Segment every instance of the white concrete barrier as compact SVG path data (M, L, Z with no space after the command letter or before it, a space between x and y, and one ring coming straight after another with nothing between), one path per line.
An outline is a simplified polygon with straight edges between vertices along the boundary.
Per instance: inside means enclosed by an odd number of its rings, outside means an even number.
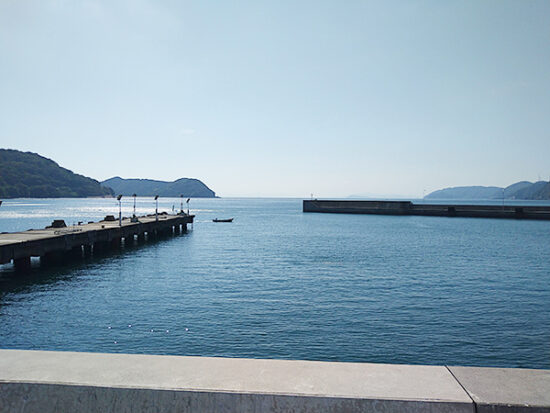
M536 412L550 412L550 370L520 370L499 368L506 374L494 374L497 370L458 367L395 365L381 364L187 357L10 350L0 350L0 412L48 413L53 412L147 412L156 413L173 412L186 413L219 412L226 413L249 412L462 412L474 413L479 406L492 412L524 410L527 405ZM513 387L522 388L505 396L494 393L494 389L502 390L506 381L513 376ZM482 386L484 391L477 391L478 386Z

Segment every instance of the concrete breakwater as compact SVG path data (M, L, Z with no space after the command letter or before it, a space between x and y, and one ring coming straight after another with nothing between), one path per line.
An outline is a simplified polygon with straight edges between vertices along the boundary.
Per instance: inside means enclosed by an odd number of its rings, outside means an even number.
M546 206L474 205L448 204L415 204L409 201L367 201L345 200L303 200L303 212L332 213L357 214L402 215L409 215L455 217L501 218L516 219L550 220L550 206Z
M183 413L292 412L313 413L332 412L425 412L504 413L519 412L550 413L550 370L407 365L247 359L84 353L14 350L0 350L0 413L23 412L29 413L78 412L148 412L153 413L176 412Z
M0 234L0 265L13 261L17 270L26 270L30 268L32 256L48 262L62 261L69 258L79 258L92 254L119 249L123 243L135 238L139 241L149 237L154 237L187 231L187 224L193 223L194 216L183 214L174 215L160 214L139 217L135 219L125 218L119 221L111 217L103 221L66 227L63 222L55 221L53 226L42 229L31 230L20 232Z

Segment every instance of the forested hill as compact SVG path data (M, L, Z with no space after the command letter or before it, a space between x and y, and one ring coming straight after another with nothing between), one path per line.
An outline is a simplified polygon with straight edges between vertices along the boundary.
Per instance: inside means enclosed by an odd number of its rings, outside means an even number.
M137 194L139 196L153 196L157 195L167 197L177 197L181 195L188 197L195 197L212 198L216 196L214 191L209 188L201 181L197 179L187 178L182 178L172 182L144 179L125 179L118 177L114 177L102 182L102 185L112 188L116 194L129 195Z
M0 149L0 198L47 198L113 196L112 189L102 187L98 181L81 175L76 174L69 170L61 167L56 162L35 153L6 149Z
M481 200L502 199L535 200L546 200L550 199L550 182L544 181L539 181L534 183L526 181L520 181L505 188L497 187L468 186L447 188L435 191L426 196L425 199L464 200Z

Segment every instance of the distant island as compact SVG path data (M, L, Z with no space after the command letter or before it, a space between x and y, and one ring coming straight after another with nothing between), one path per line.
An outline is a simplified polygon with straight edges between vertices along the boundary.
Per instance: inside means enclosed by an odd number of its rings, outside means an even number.
M550 200L550 182L544 181L539 181L534 183L526 181L521 181L504 188L500 187L471 186L455 187L441 189L433 192L424 197L425 199L458 200L489 200L493 199L542 200Z
M9 149L0 149L0 198L50 198L73 197L91 197L114 196L113 191L109 188L102 187L98 181L75 173L59 166L56 162L32 152L25 152Z
M101 182L102 185L113 189L115 193L128 196L135 194L139 196L153 196L157 195L165 197L177 197L181 195L185 197L202 198L212 198L216 197L215 192L208 188L204 183L197 179L186 178L182 178L172 182L144 179L124 179L120 177L114 177Z

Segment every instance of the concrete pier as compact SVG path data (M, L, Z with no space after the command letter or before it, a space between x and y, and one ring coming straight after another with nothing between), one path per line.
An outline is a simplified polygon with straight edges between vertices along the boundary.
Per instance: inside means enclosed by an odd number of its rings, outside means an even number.
M368 413L373 412L438 413L550 413L550 370L544 370L349 363L282 360L270 360L84 353L14 350L0 350L0 413L20 412L33 413L75 412L158 413L172 412L187 413L238 413L242 412L273 413L293 412L308 413Z
M30 267L30 257L39 257L43 263L52 263L61 262L68 259L83 258L83 252L87 256L120 249L123 240L133 243L135 235L140 240L144 240L145 233L150 234L158 232L168 235L173 233L175 228L181 228L185 231L188 223L193 223L194 215L159 215L158 220L153 216L147 216L139 217L139 222L132 222L127 218L123 219L121 225L116 221L103 221L81 225L58 228L49 228L13 233L0 233L0 265L12 261L18 271L27 271Z
M303 212L332 213L357 214L400 215L410 215L456 217L496 218L517 219L550 220L550 206L484 205L438 204L415 204L409 201L366 201L344 200L303 200Z

